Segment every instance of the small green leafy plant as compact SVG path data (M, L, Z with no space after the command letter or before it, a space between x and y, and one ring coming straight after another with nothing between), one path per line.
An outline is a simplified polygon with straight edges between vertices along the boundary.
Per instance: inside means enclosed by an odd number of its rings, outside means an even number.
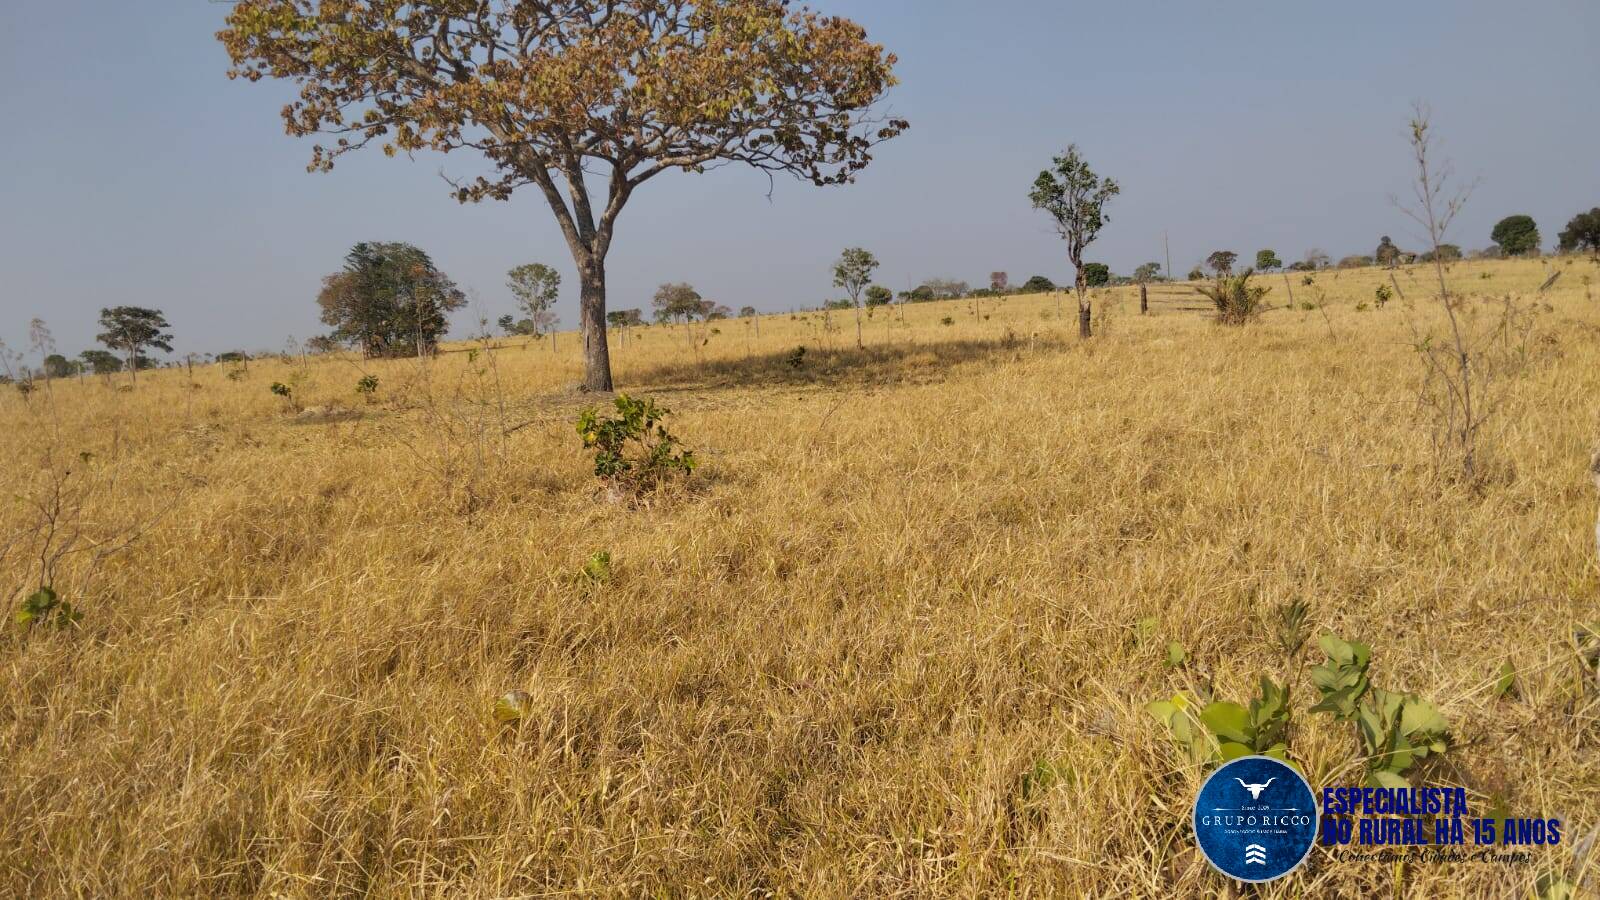
M1146 708L1151 715L1169 728L1173 741L1193 764L1227 761L1250 755L1265 755L1287 762L1287 737L1290 721L1289 686L1277 684L1265 676L1261 676L1258 696L1247 707L1228 701L1212 701L1193 714L1194 704L1182 693L1175 694L1170 700L1150 703Z
M368 374L358 380L356 387L356 392L364 397L369 403L372 402L374 396L378 388L379 382L376 376Z
M1434 705L1413 694L1391 692L1372 685L1367 673L1371 658L1371 647L1359 642L1348 642L1330 634L1318 640L1329 662L1312 668L1311 676L1323 699L1310 711L1331 713L1338 720L1354 722L1362 754L1367 759L1367 786L1405 788L1411 787L1405 774L1428 757L1448 750L1449 723Z
M604 417L594 408L585 410L578 419L577 428L585 449L594 454L594 472L597 477L613 485L641 492L657 488L678 477L690 474L699 464L692 451L684 448L661 422L670 413L650 399L635 399L620 393L614 400L616 415Z
M35 624L47 623L63 629L78 624L82 618L82 614L69 602L60 599L53 589L45 585L24 600L14 615L15 624L30 630Z
M792 369L798 370L804 365L806 353L806 346L799 346L785 358L785 363Z
M609 551L603 550L596 552L589 557L582 570L583 577L592 583L601 584L610 582L613 575L611 555Z

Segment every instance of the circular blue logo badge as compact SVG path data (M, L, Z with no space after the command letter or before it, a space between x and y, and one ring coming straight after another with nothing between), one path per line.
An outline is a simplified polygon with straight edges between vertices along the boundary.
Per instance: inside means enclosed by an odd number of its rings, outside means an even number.
M1199 848L1213 866L1228 877L1248 882L1267 882L1286 876L1305 861L1316 838L1319 816L1315 795L1307 781L1295 769L1274 758L1251 755L1225 763L1204 782L1194 805L1193 822Z

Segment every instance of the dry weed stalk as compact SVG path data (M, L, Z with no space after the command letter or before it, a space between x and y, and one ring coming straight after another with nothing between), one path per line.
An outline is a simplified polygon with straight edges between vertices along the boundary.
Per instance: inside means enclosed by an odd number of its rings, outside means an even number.
M1442 248L1449 229L1469 199L1475 184L1454 185L1452 165L1436 160L1430 110L1422 103L1415 104L1408 131L1417 175L1413 184L1413 203L1406 204L1391 196L1392 203L1422 227L1429 246L1438 288L1437 301L1448 327L1442 336L1434 334L1414 315L1408 320L1415 350L1425 369L1417 395L1417 408L1427 421L1436 464L1447 462L1471 483L1480 475L1482 430L1506 395L1495 390L1498 382L1521 371L1526 364L1534 310L1506 294L1492 323L1479 322L1480 311L1472 307L1465 296L1450 291Z

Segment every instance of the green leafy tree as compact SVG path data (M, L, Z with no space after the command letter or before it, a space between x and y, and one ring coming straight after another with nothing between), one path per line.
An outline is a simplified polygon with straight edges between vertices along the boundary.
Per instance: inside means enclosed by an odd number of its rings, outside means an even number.
M1588 212L1579 214L1569 221L1568 226L1559 234L1559 247L1562 252L1577 252L1585 249L1600 256L1600 207L1596 207Z
M1162 268L1160 263L1152 262L1148 262L1137 267L1134 271L1133 278L1136 283L1147 283L1158 279Z
M1102 263L1085 263L1085 282L1088 287L1103 287L1110 283L1111 273L1109 267Z
M1049 293L1055 292L1058 288L1052 280L1042 275L1033 275L1025 282L1020 292L1026 294Z
M1076 270L1075 287L1078 299L1080 337L1087 338L1092 335L1092 308L1085 292L1088 285L1083 255L1109 221L1104 207L1121 192L1116 182L1093 172L1076 145L1072 143L1062 155L1054 158L1052 167L1041 172L1035 181L1029 196L1034 208L1044 211L1050 216L1060 236L1067 242L1069 258Z
M165 330L171 327L160 310L131 306L120 306L101 310L99 322L104 331L97 336L97 340L113 351L126 353L127 365L135 380L137 370L151 367L154 363L145 356L145 348L155 348L167 353L172 352L171 342L173 335Z
M474 150L488 162L491 172L452 186L460 201L507 200L518 188L533 185L549 205L573 255L579 277L587 388L608 392L613 387L605 332L606 264L619 214L640 185L666 170L699 172L723 162L743 163L764 171L788 173L818 185L844 184L871 161L870 149L908 128L905 121L873 114L872 107L893 84L895 59L851 20L792 7L784 0L474 0L242 0L232 5L219 38L232 59L231 77L292 79L300 93L282 112L290 135L337 135L334 145L313 150L311 169L330 170L338 156L377 143L387 155ZM604 193L591 195L592 182L605 179Z
M506 336L522 336L535 337L540 334L539 326L533 321L526 318L519 320L512 315L508 314L500 317L497 321L497 325Z
M69 360L61 354L50 354L43 360L43 369L47 378L61 378L73 376L78 371L78 364Z
M676 321L689 322L702 314L702 296L688 283L666 283L659 286L652 300L652 307L657 321L664 323Z
M858 333L858 346L863 346L862 325L860 307L861 292L870 284L873 273L879 267L879 261L871 252L859 247L845 249L832 269L834 286L841 288L849 295L850 303L856 310L856 321Z
M867 288L864 295L867 307L877 307L886 306L893 302L894 296L892 291L880 285L874 285Z
M448 328L448 314L465 306L466 297L449 277L437 269L427 253L412 245L403 243L358 243L346 256L344 269L326 277L317 299L323 322L332 328L331 339L359 346L368 358L431 354Z
M533 336L539 336L553 330L556 324L556 318L552 308L559 296L562 276L551 267L540 263L519 265L508 272L507 287L516 299L526 318L534 327Z
M1266 271L1274 270L1282 267L1283 263L1274 250L1270 249L1262 249L1257 252L1255 269Z
M1536 252L1542 243L1536 222L1528 215L1513 215L1503 219L1495 225L1491 233L1491 238L1505 256L1517 256Z
M1400 249L1388 235L1383 235L1373 257L1377 264L1388 268L1392 268L1397 265L1402 255Z
M114 354L104 350L93 349L84 351L78 355L84 365L88 366L93 373L99 375L107 375L114 374L120 371L122 367L122 360Z
M1238 257L1237 253L1233 251L1219 250L1212 253L1207 257L1206 264L1220 276L1231 275L1235 263Z

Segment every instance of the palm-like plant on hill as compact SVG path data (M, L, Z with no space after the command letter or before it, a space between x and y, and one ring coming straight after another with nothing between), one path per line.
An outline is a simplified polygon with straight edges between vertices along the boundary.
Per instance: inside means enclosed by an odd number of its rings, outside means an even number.
M1196 286L1196 290L1212 301L1218 311L1218 323L1229 325L1244 325L1256 318L1265 309L1264 298L1270 291L1268 287L1248 283L1254 272L1252 268L1238 275L1219 274L1213 285Z

